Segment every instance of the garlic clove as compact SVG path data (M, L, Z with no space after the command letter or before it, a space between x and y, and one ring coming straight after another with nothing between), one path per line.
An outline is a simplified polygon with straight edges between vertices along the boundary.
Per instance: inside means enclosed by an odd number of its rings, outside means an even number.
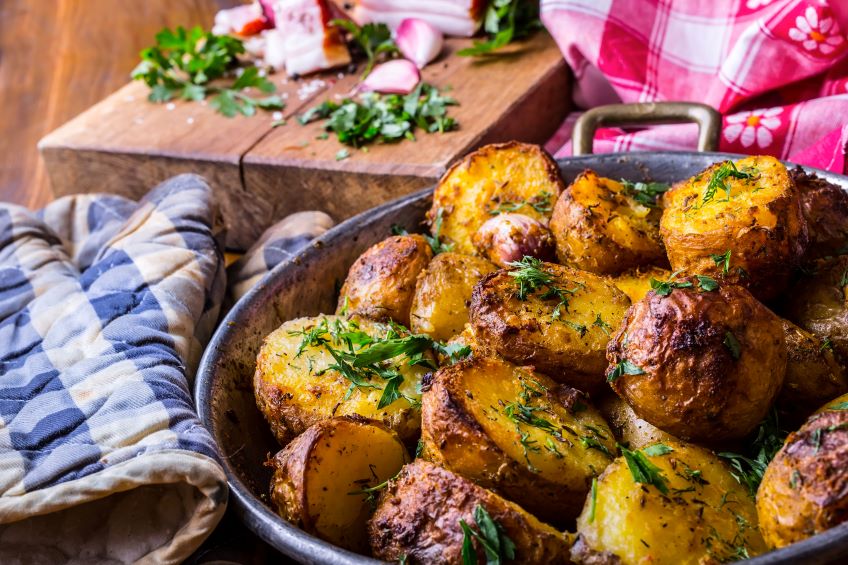
M405 59L396 59L381 64L375 67L361 83L359 87L359 91L371 91L390 94L408 94L420 83L420 73L415 64Z
M400 23L395 32L395 41L403 56L413 62L420 69L436 58L442 50L443 44L443 33L427 21L414 18L407 18Z
M525 255L543 260L550 261L555 260L555 242L551 232L543 223L523 214L511 213L505 213L496 216L486 221L472 237L473 244L482 255L500 267L506 267L509 263L521 260Z

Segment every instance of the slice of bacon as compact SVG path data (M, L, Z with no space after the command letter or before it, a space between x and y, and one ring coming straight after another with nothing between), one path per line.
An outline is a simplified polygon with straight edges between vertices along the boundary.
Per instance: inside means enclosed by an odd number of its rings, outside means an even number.
M447 35L469 37L475 34L480 26L486 6L485 0L356 0L352 18L360 25L373 22L384 23L394 30L404 19L415 18L426 21Z
M234 34L242 36L250 36L258 34L263 30L274 26L265 16L262 6L258 3L254 3L238 6L228 9L221 10L216 14L212 31L215 35L221 35Z
M284 60L285 71L291 76L307 74L348 64L352 61L339 29L328 25L333 17L326 0L275 0L274 7L276 30L267 33L266 63L278 69L280 60ZM274 56L272 62L268 56L269 52Z

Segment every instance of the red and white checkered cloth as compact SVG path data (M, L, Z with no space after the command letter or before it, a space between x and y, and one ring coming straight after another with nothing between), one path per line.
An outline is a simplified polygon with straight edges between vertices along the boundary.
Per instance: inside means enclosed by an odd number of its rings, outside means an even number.
M841 173L845 172L845 150L848 139L848 15L848 0L541 0L542 21L558 43L577 80L574 96L578 105L585 108L613 102L696 101L714 106L725 118L719 146L722 151L765 154ZM594 145L596 153L641 150L689 150L695 148L696 126L685 124L626 131L616 128L599 129ZM570 136L576 114L571 116L548 143L548 149L557 156L571 155Z

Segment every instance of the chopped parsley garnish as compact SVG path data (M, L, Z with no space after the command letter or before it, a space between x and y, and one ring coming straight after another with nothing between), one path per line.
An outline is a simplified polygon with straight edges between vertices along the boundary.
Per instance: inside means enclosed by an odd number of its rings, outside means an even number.
M514 269L507 274L514 278L518 288L515 296L522 301L535 292L545 290L538 297L543 300L554 298L559 300L552 312L552 320L561 320L561 312L563 308L568 312L569 297L575 294L585 286L581 283L577 283L573 289L568 289L555 285L555 276L543 269L544 263L537 258L526 256L519 261L512 262L507 264Z
M506 534L502 526L491 517L484 507L478 504L474 509L474 520L478 529L471 528L466 521L460 518L459 523L463 533L463 540L461 553L463 565L476 565L478 561L478 555L474 543L475 538L485 551L487 565L501 565L507 561L515 559L515 544Z
M702 206L713 200L716 194L719 189L725 191L726 195L725 202L730 200L731 187L728 183L728 179L732 178L739 179L749 179L754 178L754 173L739 171L736 166L732 161L729 160L724 162L713 172L703 196L701 206Z
M490 37L485 41L475 41L472 47L466 48L456 52L461 56L476 56L487 55L505 46L515 39L519 39L528 36L542 27L539 17L539 3L520 0L490 0L484 19L484 30Z
M840 279L839 286L844 287L848 284L848 268L846 268L843 272Z
M827 409L830 410L839 411L848 410L848 401L844 401L839 403L828 406Z
M529 200L519 201L515 202L509 201L500 202L496 207L489 211L489 215L498 215L502 213L509 213L514 212L526 206L531 208L540 214L549 214L552 209L552 205L551 201L552 195L549 191L543 190Z
M622 376L625 375L637 375L646 374L643 369L626 359L624 359L616 364L613 368L607 375L607 382L614 382Z
M730 267L730 263L732 251L729 249L723 254L711 254L710 257L713 260L717 267L721 267L723 274L728 274Z
M708 292L712 291L717 289L719 285L717 281L711 277L704 275L694 275L698 281L698 285L701 290Z
M593 477L590 490L590 506L588 518L588 522L590 523L594 522L596 510L597 498L597 488L598 484L597 477Z
M612 328L612 326L604 321L601 316L601 314L598 314L595 320L592 324L593 327L598 327L608 336L610 335L610 331Z
M432 235L424 235L425 239L432 249L434 255L450 251L453 247L453 243L445 243L441 241L441 232L443 221L443 216L444 212L443 208L438 208L433 224Z
M820 347L820 351L823 351L828 350L833 351L833 345L831 339L827 336L823 341L821 346Z
M584 324L580 324L566 320L562 321L568 326L574 330L579 333L580 337L584 337L588 331L588 327Z
M540 407L535 407L520 403L510 402L505 404L504 409L504 413L508 419L516 423L523 423L543 430L556 436L560 435L559 429L552 423L545 419L535 415L538 412L546 412L547 409Z
M598 441L595 437L589 436L582 436L579 438L581 443L585 449L595 449L601 452L611 459L615 457L613 455L608 448Z
M621 179L621 183L628 194L641 205L652 208L656 208L658 199L661 195L671 189L669 184L657 182L632 182L625 179Z
M658 466L654 465L642 451L631 451L619 444L618 446L625 459L634 481L640 483L655 486L663 495L668 494L668 480Z
M647 447L642 450L646 455L651 456L661 456L673 452L672 448L662 443L658 443Z
M375 508L381 491L387 487L390 481L394 479L397 475L394 476L372 487L364 487L359 490L348 492L347 495L364 495L372 508ZM368 480L367 479L363 481L356 481L367 484Z
M673 289L693 288L693 283L689 281L674 281L675 277L680 274L681 271L676 271L671 274L668 280L662 281L656 279L652 277L650 280L650 286L658 296L666 296L670 295Z
M383 23L368 23L362 26L357 25L353 20L335 19L330 21L330 25L342 28L349 33L355 48L367 58L367 62L361 78L364 79L371 71L381 55L389 58L400 53L392 37L391 30Z
M465 359L469 358L472 354L472 350L470 346L459 343L445 343L434 341L433 346L434 350L448 359L449 364L453 365Z
M767 466L782 446L787 433L780 429L777 411L773 407L767 418L759 425L756 437L744 454L725 452L717 453L721 457L727 459L731 467L731 473L738 482L747 488L751 496L755 496L757 490Z
M727 348L731 355L734 360L738 360L741 355L741 347L740 343L733 333L729 331L725 332L725 337L722 343Z

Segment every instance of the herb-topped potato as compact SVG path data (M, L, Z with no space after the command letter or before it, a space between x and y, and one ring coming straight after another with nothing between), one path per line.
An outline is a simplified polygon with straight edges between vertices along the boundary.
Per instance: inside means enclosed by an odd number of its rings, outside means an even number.
M509 563L568 564L569 541L566 535L541 522L517 505L445 469L419 459L404 467L396 478L390 481L369 524L370 541L373 555L379 559L416 565L451 565L459 563ZM493 554L488 553L484 547L490 548Z
M483 146L453 165L440 180L433 197L433 204L428 216L434 235L444 237L455 253L476 254L472 238L485 222L497 214L509 212L516 212L547 223L550 218L553 207L564 187L558 166L540 146L514 142Z
M407 327L411 324L409 315L417 278L433 257L433 252L427 240L422 235L399 235L390 237L376 244L364 252L351 267L340 292L337 313L346 313L380 321L392 320Z
M627 295L633 303L637 302L644 298L652 288L652 279L662 281L671 278L672 272L664 268L649 266L630 270L620 274L612 279L613 284Z
M555 382L545 376L500 360L488 358L475 359L440 369L431 380L422 400L422 456L506 497L549 523L564 525L577 515L594 477L600 474L614 457L615 443L611 430L583 393Z
M266 337L258 356L254 382L254 390L258 406L279 442L284 445L313 424L332 417L357 414L382 423L406 441L414 441L420 427L420 385L423 375L432 368L431 340L425 336L403 335L401 329L367 320L352 320L335 316L320 316L313 318L300 318L286 322Z
M614 391L631 405L638 416L664 431L682 439L714 444L745 437L761 422L780 391L786 371L787 354L782 321L742 287L718 283L709 277L696 278L665 281L630 309L609 345L607 378Z
M806 173L799 165L789 172L799 191L802 212L807 224L809 233L809 242L806 252L806 258L814 258L844 253L848 244L848 191L819 177L814 173Z
M762 535L770 547L782 547L815 535L848 520L848 395L844 395L828 403L795 433L790 434L782 448L768 466L757 493L757 507Z
M659 183L639 183L621 182L598 176L594 171L586 170L577 177L558 200L551 219L551 229L555 237L558 258L562 263L598 274L615 274L638 266L667 263L658 228L660 213L656 200L668 187Z
M760 300L770 300L784 290L795 266L799 264L807 241L806 223L802 216L798 191L783 164L770 156L755 156L716 164L666 192L663 198L664 209L660 225L660 229L671 266L675 270L712 276L745 286Z
M623 455L611 464L593 486L577 522L578 536L571 553L573 562L586 564L615 563L622 565L669 565L726 562L755 556L765 551L765 545L757 527L757 515L753 499L733 477L724 463L706 449L676 441L666 441L633 451L622 449Z

